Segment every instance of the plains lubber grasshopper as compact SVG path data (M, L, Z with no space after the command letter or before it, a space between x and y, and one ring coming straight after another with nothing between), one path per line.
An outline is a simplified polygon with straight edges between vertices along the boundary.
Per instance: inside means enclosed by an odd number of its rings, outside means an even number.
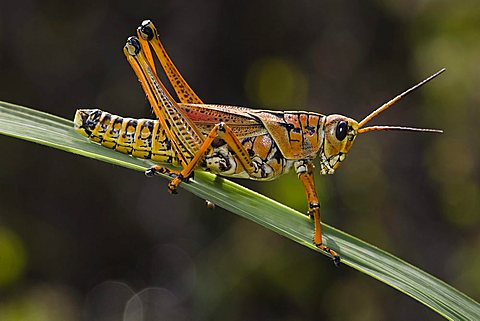
M246 178L254 180L272 180L294 169L303 185L308 203L308 215L313 218L315 229L313 240L316 246L333 257L335 264L339 264L340 258L336 252L323 244L322 238L319 200L315 189L313 159L319 158L321 174L333 174L344 160L358 134L379 130L397 130L431 132L442 132L438 130L393 126L378 126L364 127L368 122L406 95L442 73L444 68L381 106L359 122L341 115L323 115L315 112L261 110L235 106L204 104L183 78L164 49L154 25L147 19L137 30L137 37L129 37L123 52L138 77L156 116L156 120L124 118L96 109L81 109L76 112L74 123L77 131L91 140L104 146L140 158L149 159L158 164L146 171L147 177L161 172L174 178L168 183L168 190L173 194L182 181L188 180L194 170L202 170L229 177ZM157 74L151 48L157 57L180 101L176 102L160 80ZM180 167L179 171L169 169L168 165Z

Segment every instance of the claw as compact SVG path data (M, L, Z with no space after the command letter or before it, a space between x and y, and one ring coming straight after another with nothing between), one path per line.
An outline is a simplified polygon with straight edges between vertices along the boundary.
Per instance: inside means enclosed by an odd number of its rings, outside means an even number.
M207 208L210 209L215 209L215 207L216 207L214 203L208 200L205 200Z
M150 168L145 171L145 175L148 177L154 177L155 175L155 170L154 168Z
M340 265L340 260L341 262L340 257L340 256L337 255L333 257L333 261L336 267L339 267Z
M326 246L321 243L317 243L314 241L313 243L321 250L333 257L332 258L333 262L337 268L340 264L341 260L339 255L333 250Z
M176 188L168 186L168 192L171 194L178 194L177 190L176 189Z

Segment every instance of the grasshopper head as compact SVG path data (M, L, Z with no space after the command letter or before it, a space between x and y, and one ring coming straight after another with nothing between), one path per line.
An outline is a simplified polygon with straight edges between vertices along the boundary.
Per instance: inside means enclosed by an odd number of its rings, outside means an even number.
M406 127L402 126L373 126L365 127L365 125L382 112L390 107L399 100L414 90L441 74L446 69L441 70L384 104L372 112L361 121L359 122L347 117L340 115L330 115L325 118L325 130L323 148L320 155L321 174L333 174L345 158L351 147L356 136L360 134L372 131L397 130L408 131L415 131L435 133L442 133L442 130Z
M323 147L323 151L320 155L321 174L333 174L335 170L339 167L341 163L345 158L351 147L358 132L359 125L358 122L345 116L333 114L326 117L325 124L325 131Z

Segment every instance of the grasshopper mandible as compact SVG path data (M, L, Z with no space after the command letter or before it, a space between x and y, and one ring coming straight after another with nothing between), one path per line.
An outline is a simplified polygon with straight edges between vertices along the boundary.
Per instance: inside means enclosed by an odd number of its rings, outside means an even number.
M158 164L146 171L147 177L161 172L174 178L168 183L168 190L173 194L182 181L187 181L195 169L202 170L229 177L248 178L254 180L272 180L294 169L303 185L308 203L308 215L313 218L315 230L313 240L319 249L331 255L337 266L341 259L335 251L323 244L322 239L319 199L315 189L313 160L319 157L321 174L333 174L344 160L358 134L379 130L397 130L431 132L443 132L439 130L394 126L364 126L371 120L406 95L442 73L444 68L381 106L359 122L341 115L325 115L313 112L260 110L234 106L204 104L183 78L164 49L154 25L146 19L137 30L137 36L129 37L123 51L140 82L157 118L153 120L124 118L96 109L77 109L74 121L76 131L103 146L140 158L149 159ZM158 59L180 101L176 102L160 80L157 74L151 48ZM169 169L168 165L180 167L180 171Z

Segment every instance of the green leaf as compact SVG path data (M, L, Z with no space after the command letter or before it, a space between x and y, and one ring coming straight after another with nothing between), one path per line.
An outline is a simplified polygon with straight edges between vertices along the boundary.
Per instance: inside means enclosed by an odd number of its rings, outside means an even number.
M342 258L342 263L373 277L412 297L447 318L453 320L480 320L480 305L472 299L440 280L392 255L361 240L327 225L323 223L324 239L326 245L335 249ZM230 181L205 172L195 172L195 179L181 185L185 189L204 199L208 199L217 205L248 219L315 251L319 251L312 243L313 225L309 218L303 214ZM97 144L92 143L74 131L72 122L49 114L0 101L0 133L52 147L136 170L143 171L151 166L151 162L130 157L105 148Z

